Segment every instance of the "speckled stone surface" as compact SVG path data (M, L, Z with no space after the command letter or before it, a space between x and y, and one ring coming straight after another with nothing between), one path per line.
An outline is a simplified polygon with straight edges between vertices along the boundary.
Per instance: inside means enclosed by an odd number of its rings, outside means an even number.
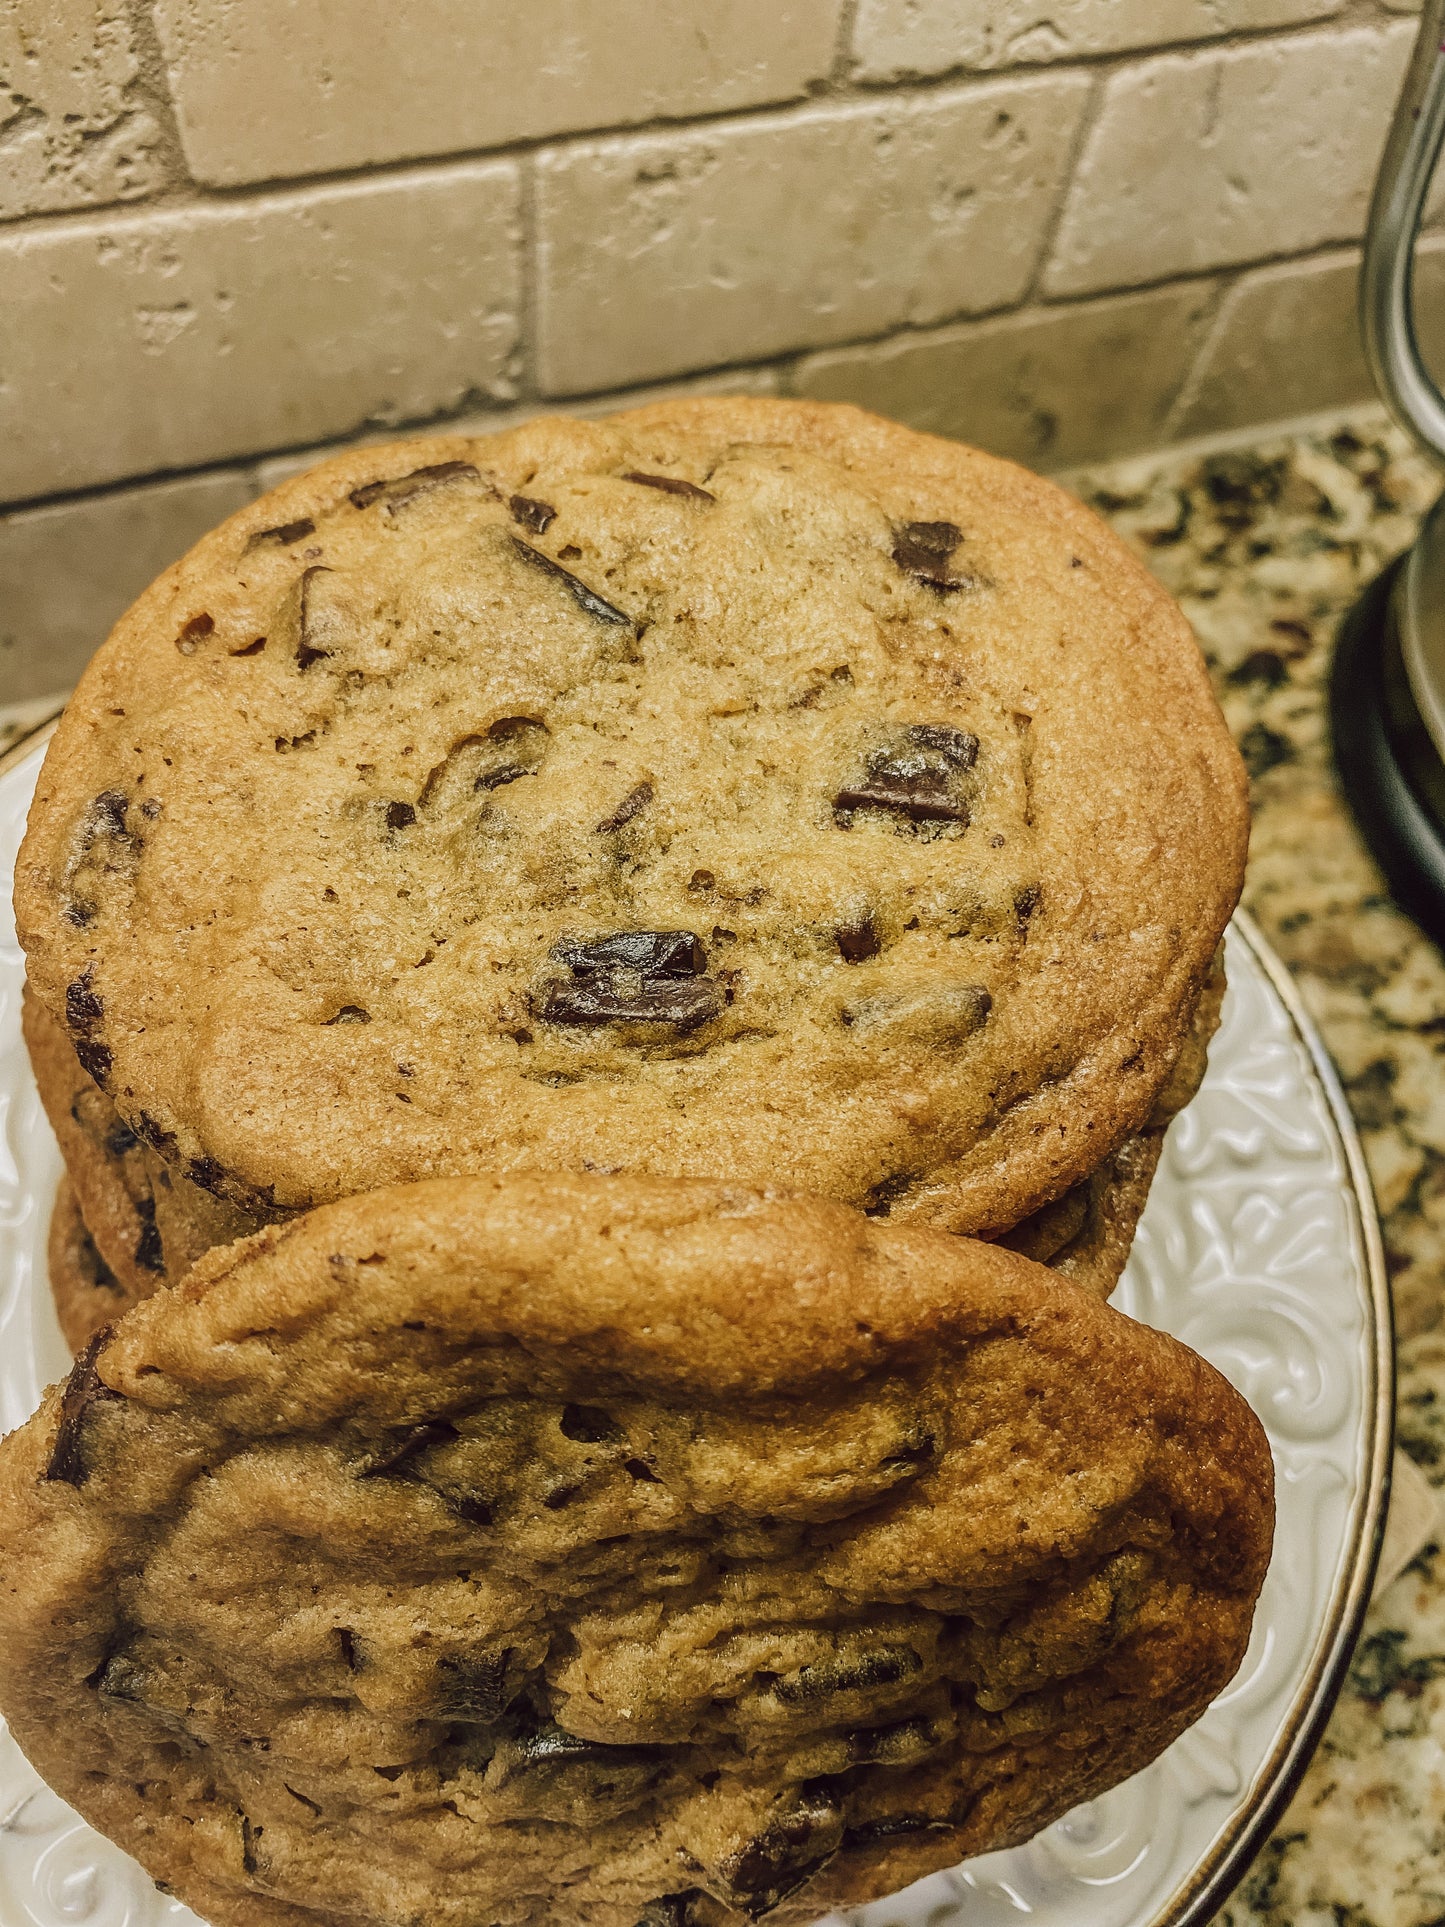
M1207 456L1170 454L1075 473L1069 482L1108 518L1185 607L1207 655L1220 699L1250 768L1255 817L1245 901L1291 969L1340 1069L1379 1197L1398 1324L1400 1445L1437 1489L1445 1488L1445 960L1392 904L1343 803L1332 768L1325 686L1338 623L1361 589L1411 538L1443 480L1380 416L1368 413L1339 427ZM1234 1927L1439 1927L1445 1920L1445 1553L1436 1536L1376 1600L1334 1718L1291 1807L1218 1922Z

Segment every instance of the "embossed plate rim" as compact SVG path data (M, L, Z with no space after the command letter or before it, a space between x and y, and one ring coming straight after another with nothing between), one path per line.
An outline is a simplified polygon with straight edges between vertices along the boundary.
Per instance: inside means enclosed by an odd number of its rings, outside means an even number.
M1231 928L1259 966L1280 1003L1317 1078L1341 1153L1355 1208L1351 1216L1359 1272L1366 1285L1368 1375L1362 1388L1365 1476L1353 1499L1347 1555L1321 1620L1315 1658L1233 1818L1187 1876L1140 1927L1202 1927L1228 1898L1279 1818L1305 1771L1341 1688L1368 1604L1383 1537L1393 1444L1395 1378L1392 1309L1377 1212L1363 1152L1336 1073L1292 979L1249 913L1239 910ZM59 710L0 754L0 777L48 743L59 719Z
M1354 1236L1368 1295L1370 1377L1363 1389L1368 1442L1365 1478L1354 1502L1348 1564L1323 1617L1324 1636L1312 1667L1233 1822L1149 1922L1140 1927L1202 1927L1228 1899L1281 1816L1305 1772L1341 1690L1368 1607L1383 1540L1388 1507L1395 1418L1394 1316L1377 1207L1364 1154L1337 1072L1290 973L1249 912L1240 907L1230 923L1279 998L1320 1083L1345 1162L1355 1203Z

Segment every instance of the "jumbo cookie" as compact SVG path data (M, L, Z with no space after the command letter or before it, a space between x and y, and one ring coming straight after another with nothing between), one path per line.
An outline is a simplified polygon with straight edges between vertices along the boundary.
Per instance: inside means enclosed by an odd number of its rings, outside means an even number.
M75 1351L98 1326L168 1282L175 1282L207 1251L292 1214L254 1216L210 1195L137 1141L106 1096L78 1063L64 1029L27 992L23 1000L24 1030L41 1099L60 1136L68 1173L54 1211L50 1247L51 1284L63 1333ZM1171 1118L1194 1095L1206 1066L1207 1042L1217 1020L1223 981L1222 970L1199 1000L1191 1036L1143 1132L1127 1140L1088 1177L1011 1229L1002 1241L1102 1297L1109 1297L1123 1269ZM149 1263L135 1263L137 1234ZM97 1230L93 1234L78 1198L83 1196ZM155 1265L152 1244L158 1236L163 1267ZM112 1257L129 1282L123 1285L113 1273Z
M1211 1366L1013 1252L778 1191L697 1181L538 1174L434 1181L345 1200L220 1251L97 1337L27 1425L0 1445L0 1711L45 1779L214 1927L408 1922L410 1927L718 1927L769 1914L790 1923L881 1894L960 1857L1018 1841L1155 1757L1228 1681L1242 1657L1271 1539L1271 1458L1258 1421Z
M382 1183L475 1169L583 1167L773 1179L956 1231L1002 1232L1084 1179L1144 1124L1179 1052L1240 881L1246 831L1244 777L1183 616L1099 521L1063 491L1009 464L842 407L777 401L688 401L596 422L537 421L505 434L354 450L282 486L220 527L142 596L91 664L52 739L19 865L16 906L32 984L126 1120L172 1167L248 1211L290 1210Z

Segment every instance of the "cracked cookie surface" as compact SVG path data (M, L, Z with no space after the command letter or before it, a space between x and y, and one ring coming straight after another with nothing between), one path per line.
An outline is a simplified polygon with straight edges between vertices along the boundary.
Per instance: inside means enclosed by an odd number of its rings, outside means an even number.
M706 401L663 405L597 424L540 420L504 435L355 450L283 486L219 528L146 593L92 663L50 746L19 868L16 905L33 984L132 1128L174 1168L249 1210L302 1206L379 1183L478 1168L597 1168L786 1180L883 1214L996 1234L1070 1189L1142 1125L1175 1060L1238 886L1245 838L1243 779L1182 616L1099 521L1056 487L980 453L822 404Z
M217 1927L365 1923L718 1927L765 1915L800 1922L1032 1832L1153 1757L1222 1688L1242 1657L1270 1540L1270 1452L1244 1401L1197 1357L1010 1252L786 1194L701 1182L560 1176L437 1181L342 1201L214 1255L96 1339L30 1422L0 1446L0 1704L18 1740L55 1788Z

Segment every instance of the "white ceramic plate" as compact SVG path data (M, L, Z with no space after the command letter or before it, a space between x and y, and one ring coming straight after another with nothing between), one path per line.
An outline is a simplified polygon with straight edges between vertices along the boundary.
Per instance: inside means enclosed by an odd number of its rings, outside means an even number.
M1329 1711L1366 1603L1385 1509L1393 1395L1389 1310L1374 1212L1357 1145L1333 1075L1282 969L1244 918L1228 939L1229 990L1204 1089L1174 1126L1117 1302L1126 1312L1177 1335L1213 1361L1249 1399L1268 1429L1278 1470L1278 1527L1274 1558L1242 1671L1199 1723L1146 1771L1048 1829L1026 1847L977 1859L849 1916L849 1927L1006 1927L1152 1927L1195 1927L1215 1911L1278 1816ZM31 1079L18 1025L23 963L14 940L8 885L48 729L0 761L0 1429L18 1425L68 1364L46 1290L44 1237L60 1161ZM192 1927L194 1918L43 1786L0 1726L0 1927Z

